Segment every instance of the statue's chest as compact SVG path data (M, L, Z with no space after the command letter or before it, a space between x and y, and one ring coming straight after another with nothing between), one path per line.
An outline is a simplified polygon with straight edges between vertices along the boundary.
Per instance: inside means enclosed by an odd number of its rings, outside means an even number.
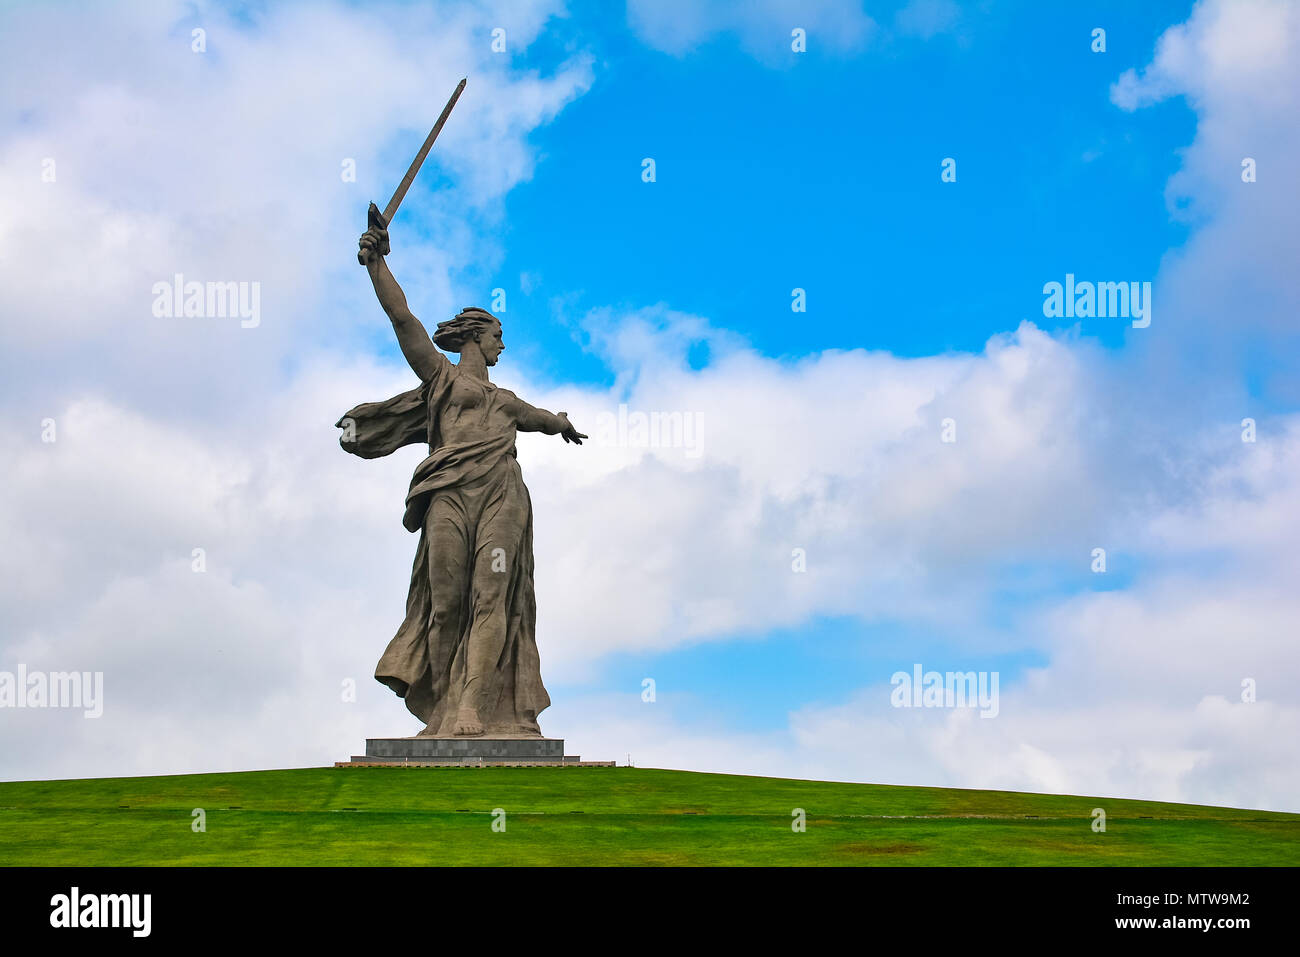
M448 405L460 412L465 412L486 407L489 403L491 387L468 377L457 376L453 381L447 399Z
M511 393L498 390L494 385L466 376L458 377L451 381L443 399L439 415L444 431L450 428L461 430L468 428L493 432L505 427L513 427L513 420L509 413L506 400Z

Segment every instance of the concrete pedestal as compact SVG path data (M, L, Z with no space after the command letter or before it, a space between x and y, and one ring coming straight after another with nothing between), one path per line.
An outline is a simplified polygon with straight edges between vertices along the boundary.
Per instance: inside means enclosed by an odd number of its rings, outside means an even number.
M565 756L564 740L555 738L486 736L478 737L417 737L367 739L365 755L353 756L350 762L338 762L338 766L382 765L429 766L499 766L590 765L613 766L614 762L582 762L579 756Z

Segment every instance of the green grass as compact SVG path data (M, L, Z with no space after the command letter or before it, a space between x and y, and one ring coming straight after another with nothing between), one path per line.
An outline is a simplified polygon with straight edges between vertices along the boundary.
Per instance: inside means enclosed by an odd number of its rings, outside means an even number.
M0 863L11 865L800 865L1300 865L1300 815L1102 798L805 781L619 767L615 768L329 768L155 777L0 783ZM1106 811L1106 833L1092 832L1092 811L1099 806ZM806 832L796 834L790 825L794 808L806 810ZM506 810L506 832L492 831L494 808ZM192 831L193 809L206 811L206 832Z

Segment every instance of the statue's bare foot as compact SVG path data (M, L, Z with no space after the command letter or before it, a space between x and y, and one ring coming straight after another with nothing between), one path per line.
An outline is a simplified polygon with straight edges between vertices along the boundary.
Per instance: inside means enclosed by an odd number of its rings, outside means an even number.
M472 709L461 709L458 713L453 732L457 736L477 736L484 734L484 728L477 714Z

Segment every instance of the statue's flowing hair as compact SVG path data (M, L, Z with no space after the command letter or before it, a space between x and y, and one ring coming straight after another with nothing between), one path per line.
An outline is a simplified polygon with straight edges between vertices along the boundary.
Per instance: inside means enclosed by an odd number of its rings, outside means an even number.
M476 338L482 333L489 330L494 322L499 324L500 320L488 311L478 307L467 307L450 320L439 323L432 338L436 346L447 352L460 352L465 343Z

